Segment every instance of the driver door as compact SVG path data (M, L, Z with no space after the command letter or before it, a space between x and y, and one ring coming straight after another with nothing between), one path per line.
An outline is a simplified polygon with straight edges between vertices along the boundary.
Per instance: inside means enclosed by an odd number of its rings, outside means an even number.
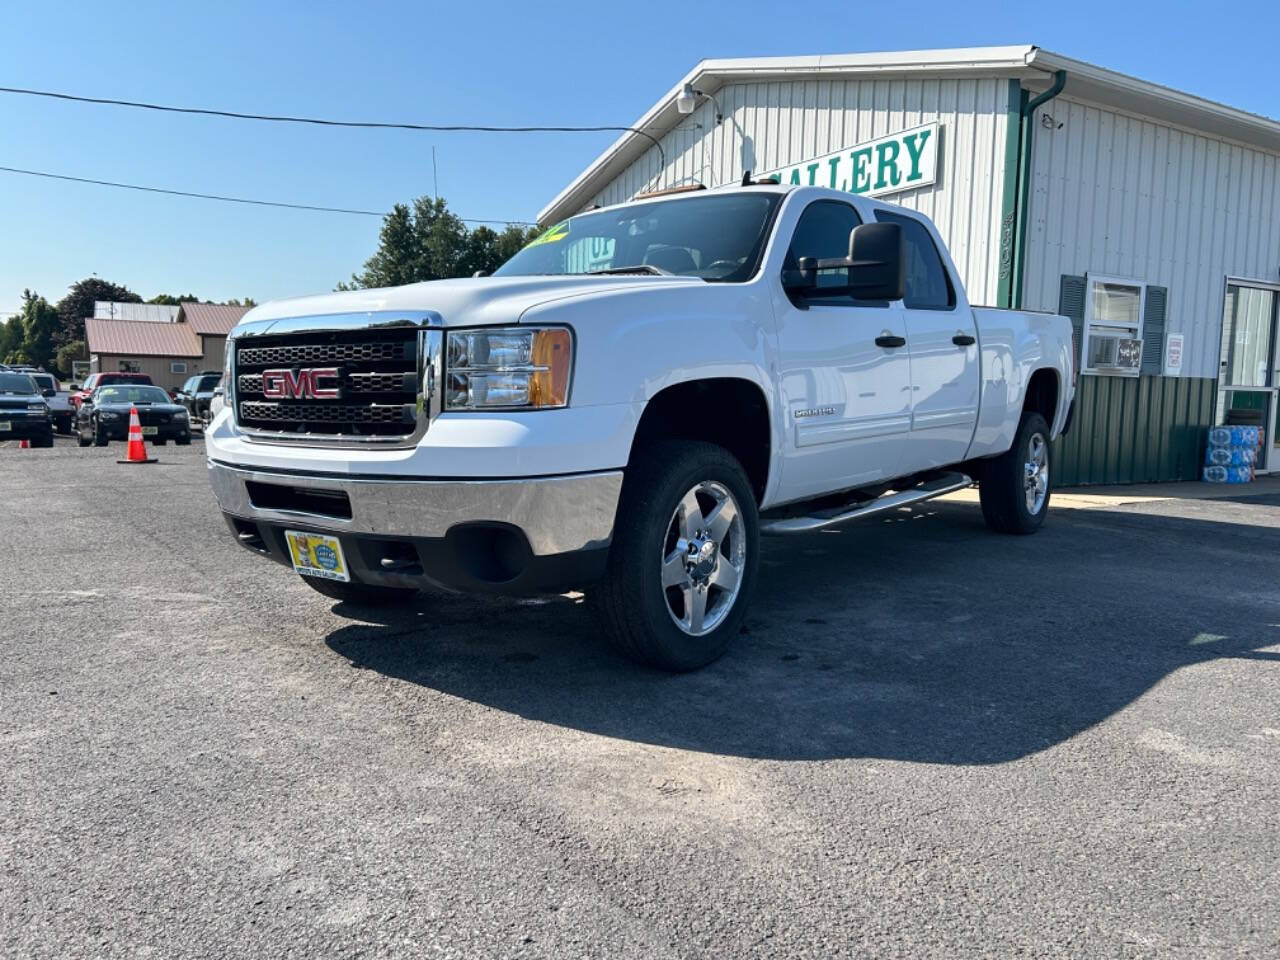
M856 301L846 294L821 295L821 288L845 283L845 275L834 272L818 274L818 289L802 297L780 292L778 305L781 408L784 412L787 449L780 480L779 499L786 502L896 477L911 427L911 380L904 319L900 303ZM850 232L862 222L854 207L840 200L816 200L804 210L796 226L784 268L795 269L800 257L839 258L848 256Z

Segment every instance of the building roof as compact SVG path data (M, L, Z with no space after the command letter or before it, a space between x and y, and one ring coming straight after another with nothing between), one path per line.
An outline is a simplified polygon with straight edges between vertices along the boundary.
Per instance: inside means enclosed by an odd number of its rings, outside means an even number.
M110 319L145 322L174 323L178 320L179 307L159 304L94 301L94 319Z
M226 336L251 307L191 302L183 302L180 307L179 322L186 321L198 335Z
M1020 79L1028 89L1039 92L1049 86L1057 70L1067 71L1064 95L1280 153L1280 121L1248 112L1067 57L1033 45L1006 46L809 56L702 60L631 126L646 133L625 132L538 214L539 223L556 222L577 212L612 179L653 146L652 137L661 140L685 119L676 109L676 98L686 83L712 96L721 87L729 83L810 78L850 78L999 76Z
M191 324L88 318L85 322L87 344L90 354L137 356L200 357L203 353L200 338Z

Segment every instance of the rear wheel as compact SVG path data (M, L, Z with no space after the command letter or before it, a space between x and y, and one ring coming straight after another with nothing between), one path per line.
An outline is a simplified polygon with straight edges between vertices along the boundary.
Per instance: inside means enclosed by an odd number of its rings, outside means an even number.
M321 578L302 576L302 581L317 592L335 600L362 606L381 606L405 603L413 599L418 594L417 590L329 580Z
M756 576L758 553L758 519L755 499L741 464L723 448L703 442L675 441L656 444L637 452L624 484L605 579L589 596L599 610L613 643L623 654L639 662L677 673L706 665L722 655L740 629Z
M984 517L989 527L1000 532L1015 534L1030 534L1039 529L1045 519L1050 499L1050 476L1051 454L1048 425L1038 412L1024 412L1012 446L1005 454L988 462L979 488L980 500Z
M92 442L92 438L86 435L77 428L76 434L77 442L79 447L88 447Z

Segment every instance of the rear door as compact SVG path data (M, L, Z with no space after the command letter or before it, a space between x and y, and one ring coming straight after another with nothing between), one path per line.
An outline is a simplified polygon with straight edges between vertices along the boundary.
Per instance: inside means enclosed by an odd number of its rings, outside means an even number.
M963 461L974 433L980 398L980 367L976 325L973 314L945 264L938 241L924 221L908 214L880 209L875 213L878 220L902 225L907 256L905 296L902 305L910 358L911 398L911 428L900 467L903 474Z
M779 500L787 501L875 482L896 475L910 426L911 405L910 372L903 315L898 304L857 302L844 293L827 296L780 297L778 307L782 406L786 420L788 451L780 479ZM850 232L862 222L854 207L840 200L822 199L808 204L796 224L783 269L794 270L800 257L837 258L848 256ZM819 274L819 287L846 283L843 273Z

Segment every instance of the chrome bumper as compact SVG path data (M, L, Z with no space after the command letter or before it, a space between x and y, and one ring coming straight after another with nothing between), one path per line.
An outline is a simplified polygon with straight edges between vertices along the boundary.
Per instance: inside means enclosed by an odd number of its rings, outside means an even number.
M621 470L569 476L500 480L363 479L343 476L290 474L236 467L210 459L208 465L212 488L223 512L241 518L281 523L305 524L308 528L344 533L436 538L444 536L450 528L463 523L494 522L512 525L523 531L536 557L605 546L610 542L623 476ZM255 506L246 486L250 482L345 493L350 501L351 519L298 510L267 509Z

